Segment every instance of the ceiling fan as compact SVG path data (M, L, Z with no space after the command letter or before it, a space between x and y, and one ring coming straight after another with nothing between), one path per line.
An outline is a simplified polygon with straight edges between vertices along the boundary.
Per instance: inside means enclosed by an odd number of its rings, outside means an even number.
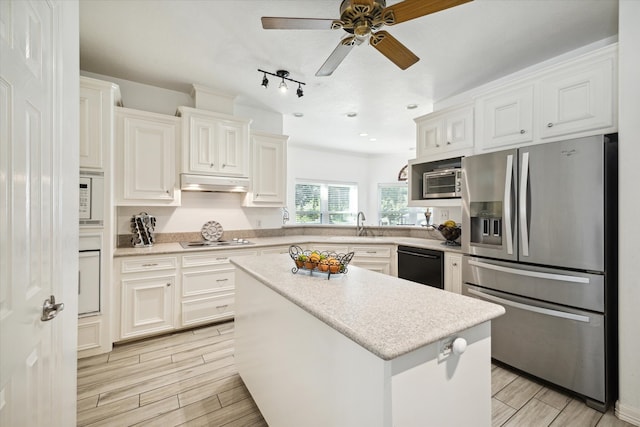
M330 76L344 59L354 46L362 44L368 39L370 44L400 68L404 70L416 63L419 59L416 55L386 31L380 29L384 26L390 26L466 3L473 0L405 0L386 8L386 0L343 0L340 7L340 19L332 19L271 17L262 17L262 24L264 29L300 29L304 30L329 29L342 29L348 33L341 41L315 75L320 76Z

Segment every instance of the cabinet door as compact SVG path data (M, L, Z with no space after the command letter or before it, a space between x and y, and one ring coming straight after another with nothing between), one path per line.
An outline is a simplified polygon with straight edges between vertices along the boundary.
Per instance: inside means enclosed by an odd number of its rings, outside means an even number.
M260 205L279 206L284 206L286 203L286 175L287 171L286 164L286 142L288 137L280 136L260 135L254 134L252 137L252 202Z
M122 294L121 301L121 338L127 338L170 330L174 329L174 291L176 279L176 275L166 275L167 276L131 278L133 279L123 279L121 283Z
M103 143L103 93L100 89L80 85L80 106L79 110L80 118L80 135L79 160L81 168L87 168L100 169L104 168L102 155ZM105 123L108 127L111 123Z
M445 117L444 127L445 129L445 137L442 145L444 149L449 150L473 147L473 133L474 129L473 124L473 108L466 108L453 112Z
M483 149L498 147L511 144L525 143L533 140L533 110L534 88L532 84L528 86L512 90L479 100L479 109L481 116L479 124L482 128L481 135L481 144Z
M248 125L243 122L239 122L228 120L222 120L217 125L219 163L218 172L223 175L243 176L247 176L247 164L248 132Z
M188 126L188 140L183 143L189 144L188 156L189 162L189 172L196 172L208 174L214 173L220 168L216 140L217 127L215 122L208 118L203 118L196 115L189 115L187 124Z
M118 205L146 204L173 205L179 204L179 191L176 187L176 145L179 120L171 116L165 116L125 109L118 109L118 132L119 156L115 161L120 163L117 179L122 181L118 184Z
M541 115L542 119L541 138L548 138L568 134L608 128L614 126L614 61L611 57L594 64L590 64L582 67L577 66L566 69L542 81L541 86Z
M445 261L444 284L445 290L461 294L462 290L462 274L461 270L462 260L462 256L463 255L449 252L445 252Z
M438 151L440 148L445 135L444 122L440 119L436 119L417 123L417 157L423 157Z

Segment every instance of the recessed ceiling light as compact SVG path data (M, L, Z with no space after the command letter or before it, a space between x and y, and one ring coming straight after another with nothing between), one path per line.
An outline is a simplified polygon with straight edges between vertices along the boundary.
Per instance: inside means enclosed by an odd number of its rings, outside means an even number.
M369 141L372 142L376 142L377 140L377 138L370 138Z
M292 115L295 117L299 118L304 116L304 114L300 112L294 112Z
M363 133L365 132L358 134L362 137L364 137L368 136L368 133Z
M349 112L345 115L348 117L352 118L357 116L357 113L355 112Z
M410 110L413 109L415 109L419 106L416 104L409 104L405 107Z

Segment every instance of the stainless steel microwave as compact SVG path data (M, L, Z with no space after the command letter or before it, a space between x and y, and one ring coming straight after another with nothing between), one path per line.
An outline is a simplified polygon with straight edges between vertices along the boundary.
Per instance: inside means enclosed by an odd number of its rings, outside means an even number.
M79 181L79 226L103 226L104 214L104 174L101 172L85 171L81 171Z
M451 169L442 169L424 173L423 178L423 198L426 199L449 198L457 198L461 197L461 168L453 168Z

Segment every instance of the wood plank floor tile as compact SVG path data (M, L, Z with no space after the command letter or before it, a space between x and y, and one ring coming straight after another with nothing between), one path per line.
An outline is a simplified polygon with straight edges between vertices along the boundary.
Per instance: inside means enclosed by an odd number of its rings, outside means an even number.
M560 412L559 410L537 399L533 398L528 401L521 409L504 424L504 427L548 427L553 420L557 417Z
M135 425L136 427L149 426L176 426L210 413L222 408L216 395L212 397L198 401L184 407L177 408L158 417L150 419Z
M77 426L86 426L96 422L107 418L111 418L116 415L124 413L139 407L139 396L135 395L130 397L113 402L110 404L100 406L83 411L79 411L77 415Z
M554 421L551 425L553 427L592 427L596 426L602 417L603 414L593 409L588 407L582 402L572 399L562 412Z
M118 344L111 353L78 360L78 394L77 407L78 425L123 427L135 424L161 426L183 425L188 426L263 427L267 424L238 374L234 356L234 322L226 322L148 339ZM505 365L492 362L492 423L493 427L562 426L632 427L632 425L616 418L612 409L604 415L550 387L545 387L511 370Z
M568 405L572 398L563 393L552 389L548 387L543 386L541 390L535 395L536 398L551 406L555 407L557 409L562 410Z
M522 408L528 401L532 399L535 395L542 387L541 385L521 376L520 375L497 393L494 397L506 404L516 409Z
M500 427L510 418L516 413L516 409L513 408L497 399L492 398L491 405L492 403L492 427Z
M173 396L172 397L119 414L106 418L95 423L89 424L90 427L117 427L130 426L156 417L162 414L167 413L178 408L178 404L177 397Z
M237 387L243 384L238 374L235 371L233 375L215 380L209 380L205 382L201 382L199 386L191 388L184 388L184 391L178 392L178 397L181 408L182 407L211 396ZM235 366L230 366L228 371L235 370Z
M236 420L249 414L255 413L257 411L257 407L252 399L245 399L202 416L180 425L186 427L201 427L220 426L231 421Z
M491 372L492 385L491 383L492 396L494 396L505 387L517 378L518 378L518 375L500 366L494 365L494 366Z
M191 392L197 395L200 387L206 388L218 386L217 381L225 379L237 374L237 369L234 364L222 365L225 361L221 361L219 365L213 364L206 364L194 375L189 376L181 375L174 381L167 379L157 387L146 391L141 392L140 400L142 405L173 395L177 395L180 397L181 393Z

